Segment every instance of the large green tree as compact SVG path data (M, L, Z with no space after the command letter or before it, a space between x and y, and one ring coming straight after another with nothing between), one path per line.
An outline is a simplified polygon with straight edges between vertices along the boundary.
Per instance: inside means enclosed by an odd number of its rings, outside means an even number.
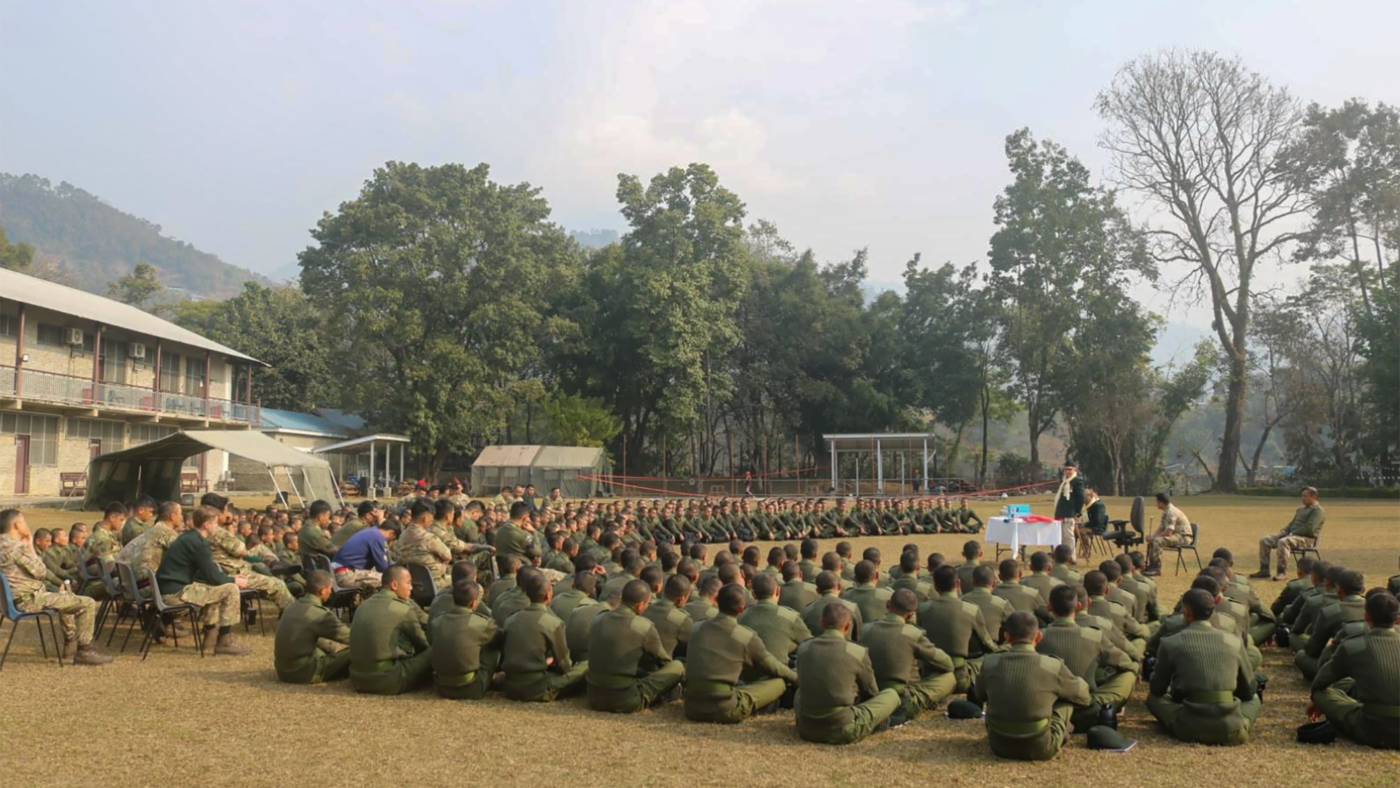
M1141 238L1116 204L1111 193L1092 184L1086 167L1059 145L1049 141L1037 142L1026 128L1007 136L1006 153L1014 180L995 201L996 230L990 244L988 288L999 304L1000 345L1011 366L1016 396L1026 412L1031 465L1040 463L1039 441L1074 394L1079 374L1075 366L1079 355L1097 348L1075 348L1081 329L1094 321L1089 306L1109 312L1108 319L1134 319L1133 310L1113 307L1130 303L1124 291L1131 274L1153 275L1155 270L1147 256Z
M576 244L549 219L550 208L538 189L525 183L506 185L491 182L486 164L470 168L457 164L430 167L391 161L374 172L357 197L321 219L311 234L317 243L299 254L302 289L325 308L328 326L339 343L338 383L346 399L376 427L406 432L412 439L423 473L436 474L450 453L470 453L503 430L522 388L540 386L534 372L540 348L566 329L546 313L547 293L568 281L579 254Z
M142 308L146 307L153 298L165 290L164 285L160 282L155 267L146 262L136 263L130 274L122 276L116 281L109 284L108 297L126 304Z
M337 407L341 405L337 392L334 358L344 352L343 344L336 341L326 330L326 318L314 302L299 290L288 287L270 288L248 281L239 295L226 301L184 301L175 306L175 322L207 337L267 363L270 368L254 371L252 387L253 398L265 407L297 411L308 411L321 407ZM246 382L241 371L234 383L235 398L243 398Z
M23 271L29 268L34 254L34 247L26 243L11 244L2 224L0 226L0 267L12 270Z

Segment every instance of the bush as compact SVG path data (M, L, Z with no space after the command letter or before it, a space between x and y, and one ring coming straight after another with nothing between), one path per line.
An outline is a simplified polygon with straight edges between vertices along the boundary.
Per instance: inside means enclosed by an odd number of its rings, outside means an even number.
M1385 488L1357 487L1324 487L1318 489L1320 498L1324 501L1329 498L1384 499L1400 499L1400 488L1392 487ZM1239 494L1244 495L1271 497L1298 497L1301 487L1275 487L1240 488Z

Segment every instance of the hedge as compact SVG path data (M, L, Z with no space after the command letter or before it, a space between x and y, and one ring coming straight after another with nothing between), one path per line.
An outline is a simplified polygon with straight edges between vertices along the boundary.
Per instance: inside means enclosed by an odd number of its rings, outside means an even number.
M1387 499L1400 499L1400 488L1340 487L1336 488L1318 487L1319 497L1324 500L1331 498ZM1275 497L1296 497L1300 495L1300 487L1256 487L1252 488L1241 488L1238 494L1245 495Z

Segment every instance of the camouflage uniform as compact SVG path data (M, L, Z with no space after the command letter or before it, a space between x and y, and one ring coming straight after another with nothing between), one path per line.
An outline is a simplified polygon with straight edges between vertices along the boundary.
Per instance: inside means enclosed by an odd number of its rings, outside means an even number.
M97 604L91 597L77 595L68 591L48 592L43 583L48 569L29 543L24 543L10 534L0 535L0 571L8 580L16 607L22 612L36 612L45 609L58 611L66 643L76 641L80 647L88 645L92 640Z
M154 577L164 553L178 536L177 532L166 523L158 522L122 548L117 560L132 566L138 578L138 587L143 596L150 597L150 577Z
M100 525L89 537L85 545L86 561L90 574L100 575L102 566L106 566L110 569L112 564L116 559L121 547L117 534ZM93 580L84 590L84 594L98 600L106 597L106 586L99 580Z
M452 550L438 538L426 529L417 525L412 525L403 531L396 543L399 559L402 563L421 565L427 567L437 587L446 588L449 582L452 557Z
M247 588L257 591L263 598L270 600L280 611L287 609L295 600L284 582L277 578L255 572L246 559L249 554L244 542L237 536L222 526L215 529L208 542L215 562L226 573L232 576L243 575L247 582Z

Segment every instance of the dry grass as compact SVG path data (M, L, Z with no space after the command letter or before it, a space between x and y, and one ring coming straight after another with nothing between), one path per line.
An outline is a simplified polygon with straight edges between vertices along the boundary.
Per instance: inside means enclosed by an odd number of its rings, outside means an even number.
M377 776L387 785L472 783L610 785L795 785L922 785L933 781L985 785L1142 782L1175 786L1224 779L1229 785L1293 786L1316 781L1353 786L1394 785L1397 755L1344 744L1323 748L1295 744L1292 730L1305 721L1306 688L1297 672L1276 649L1267 649L1264 669L1272 679L1254 743L1237 749L1182 745L1162 735L1145 710L1141 686L1129 706L1122 730L1141 744L1126 755L1085 750L1082 737L1051 763L1034 765L996 761L990 754L980 725L930 717L847 748L812 746L796 738L790 711L729 728L685 722L678 704L627 718L593 713L579 699L535 707L496 699L464 703L438 699L430 690L395 699L356 696L346 683L312 688L279 685L271 669L271 637L248 636L256 654L241 659L199 658L190 649L157 648L145 664L128 654L104 669L56 667L40 659L32 625L21 632L0 680L0 781L9 786L67 785L80 774L114 785L234 785L357 784ZM1400 508L1394 501L1327 501L1329 520L1323 554L1365 572L1372 586L1395 572ZM1234 550L1240 567L1253 571L1259 536L1282 525L1296 504L1288 500L1199 496L1181 501L1188 515L1203 525L1204 552L1222 545ZM923 550L957 554L962 540L956 536L914 537ZM1170 566L1161 582L1164 602L1187 588L1191 572L1174 578ZM68 523L73 515L38 511L30 518L36 527ZM903 538L862 539L896 555ZM1267 605L1283 584L1255 581ZM1111 515L1126 514L1126 501L1111 500Z

